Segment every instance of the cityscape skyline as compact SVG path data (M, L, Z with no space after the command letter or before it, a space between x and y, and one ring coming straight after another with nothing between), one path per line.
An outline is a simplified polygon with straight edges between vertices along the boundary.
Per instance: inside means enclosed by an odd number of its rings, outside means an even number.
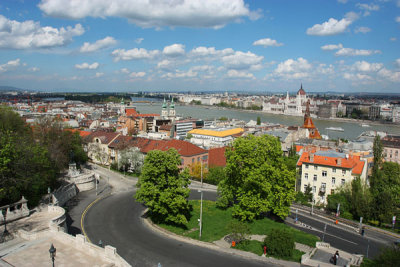
M0 3L0 84L43 91L189 91L296 92L302 82L307 92L378 92L397 93L400 83L400 52L398 48L400 24L400 0L353 1L349 0L325 1L323 5L317 5L315 1L242 1L238 0L204 1L134 1L118 0L74 1L70 0L8 1Z

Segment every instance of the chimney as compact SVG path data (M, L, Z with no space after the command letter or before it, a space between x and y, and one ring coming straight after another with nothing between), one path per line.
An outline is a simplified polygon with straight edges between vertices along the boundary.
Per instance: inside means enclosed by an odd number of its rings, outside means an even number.
M311 153L310 156L310 162L314 162L314 154Z
M337 163L340 167L342 163L342 158L338 158Z

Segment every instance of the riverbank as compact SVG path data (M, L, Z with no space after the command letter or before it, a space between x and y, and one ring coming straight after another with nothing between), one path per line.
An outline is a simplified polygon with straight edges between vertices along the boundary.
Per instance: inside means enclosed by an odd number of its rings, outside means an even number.
M382 125L387 126L400 127L400 122L398 123L392 123L390 122L386 123L378 121L364 120L355 119L349 118L328 118L316 117L312 119L315 119L325 121L344 122L361 124L369 125L373 125L377 126ZM187 106L200 107L207 109L222 110L233 110L235 111L244 112L260 114L281 115L286 116L298 117L302 118L303 116L304 115L300 116L288 114L284 114L278 113L268 112L261 110L250 110L237 108L223 107L214 106L206 105L202 105L184 104L180 103L179 105L183 106ZM366 131L367 131L369 127L365 127Z

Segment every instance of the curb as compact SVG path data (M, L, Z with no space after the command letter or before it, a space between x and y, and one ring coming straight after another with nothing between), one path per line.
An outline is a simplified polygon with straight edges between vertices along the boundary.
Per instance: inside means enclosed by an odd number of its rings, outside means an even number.
M216 245L212 243L196 240L188 237L184 237L171 232L155 224L148 218L144 218L144 215L147 213L148 209L147 209L142 212L141 218L144 225L153 231L163 235L169 238L184 242L192 245L199 246L214 250L228 254L233 255L252 260L254 260L265 263L269 263L285 267L290 266L300 266L300 263L286 261L280 260L273 258L268 258L260 256L250 252L238 250L237 249L225 248Z

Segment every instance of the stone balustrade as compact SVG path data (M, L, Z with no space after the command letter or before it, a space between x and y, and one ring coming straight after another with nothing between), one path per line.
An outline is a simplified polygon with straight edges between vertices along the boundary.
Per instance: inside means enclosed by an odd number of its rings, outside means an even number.
M58 213L55 217L50 220L49 225L50 228L58 228L63 229L64 232L67 232L66 217L66 213L64 208L58 206L50 205L48 207L48 211L51 212Z
M23 196L22 199L19 201L12 204L7 205L0 207L0 224L4 224L6 220L8 222L12 221L17 220L24 217L29 216L30 212L27 206L27 201ZM3 212L5 212L5 219L3 213Z
M53 193L53 202L54 204L59 206L63 206L67 201L76 196L77 192L77 189L75 184L68 184L59 188L55 191Z

